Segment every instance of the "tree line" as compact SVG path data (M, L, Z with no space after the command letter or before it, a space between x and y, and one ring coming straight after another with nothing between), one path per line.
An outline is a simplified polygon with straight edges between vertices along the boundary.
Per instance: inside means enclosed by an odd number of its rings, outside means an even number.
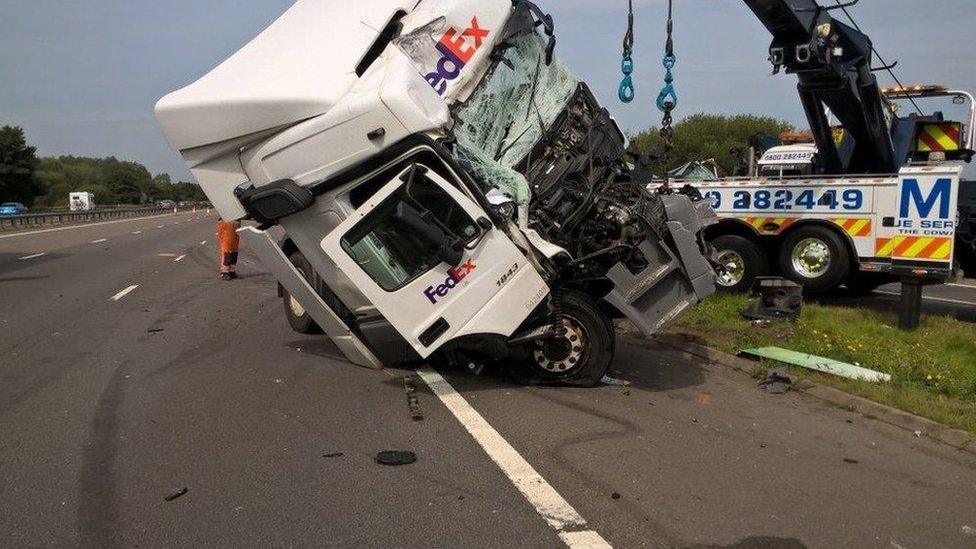
M99 205L139 205L155 203L161 200L186 201L205 201L206 197L198 185L187 182L173 182L167 173L152 175L144 165L135 162L119 160L114 157L104 158L92 158L71 156L49 157L37 157L35 147L29 145L22 127L5 126L0 129L0 202L20 202L30 207L63 207L68 205L68 195L72 192L92 192Z
M43 207L66 206L69 192L85 191L94 192L98 204L146 204L165 199L177 201L202 201L207 199L199 186L186 182L172 182L168 174L152 175L143 165L110 157L101 159L67 156L52 158L36 158L36 148L28 145L23 130L18 127L4 126L0 131L0 202L13 201ZM650 169L659 174L693 160L714 159L723 176L735 174L742 163L741 151L747 147L751 137L757 134L776 136L795 129L788 122L769 117L744 114L734 115L694 114L675 124L676 147L668 160L651 155ZM662 143L658 128L653 127L632 137L632 142L643 151L652 153L661 149Z

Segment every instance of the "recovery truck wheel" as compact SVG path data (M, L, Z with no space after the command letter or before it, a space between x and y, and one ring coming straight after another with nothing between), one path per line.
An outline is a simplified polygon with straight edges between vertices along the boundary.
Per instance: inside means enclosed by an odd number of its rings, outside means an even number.
M837 233L825 227L819 226L811 226L801 228L790 234L783 243L780 254L780 267L785 277L803 286L806 292L821 293L838 288L849 275L851 268L850 256L846 244Z
M718 277L718 291L725 293L744 293L750 291L758 276L764 276L768 271L768 260L762 250L751 241L743 237L734 235L724 235L713 240L711 244L715 249L717 262L725 267L726 273Z
M597 386L609 370L615 351L615 334L612 322L592 299L583 293L571 292L562 296L562 315L565 334L538 340L530 344L530 359L518 363L511 373L517 382L525 384L560 384L587 387Z
M285 314L290 327L297 333L308 335L314 335L321 334L322 330L315 322L298 300L291 296L288 291L283 289L282 294L284 305ZM310 275L313 271L308 261L301 252L296 251L289 255L289 259L292 263L302 274L311 284Z

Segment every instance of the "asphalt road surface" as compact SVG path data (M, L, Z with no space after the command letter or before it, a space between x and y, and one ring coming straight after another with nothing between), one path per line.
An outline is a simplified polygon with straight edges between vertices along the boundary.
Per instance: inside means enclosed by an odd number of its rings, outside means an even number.
M0 238L0 531L3 546L158 546L587 547L607 543L617 547L976 547L976 461L969 455L798 394L774 396L761 393L750 378L648 342L621 341L615 370L632 385L582 389L518 387L499 375L474 378L458 372L425 370L416 384L421 421L412 419L401 370L366 370L344 363L327 340L292 334L283 317L272 277L244 250L239 281L218 281L213 219L187 214ZM419 458L402 468L377 465L373 459L381 450L409 450Z

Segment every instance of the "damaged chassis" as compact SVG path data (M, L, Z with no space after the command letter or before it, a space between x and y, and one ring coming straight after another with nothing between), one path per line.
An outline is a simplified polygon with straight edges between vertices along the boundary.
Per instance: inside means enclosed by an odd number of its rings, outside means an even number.
M260 225L242 230L247 243L280 281L292 326L303 331L322 329L352 362L377 366L431 358L474 369L502 358L515 376L525 381L595 385L604 375L614 355L614 318L625 317L648 335L671 325L685 309L714 292L715 275L706 255L701 229L714 221L714 214L693 190L650 194L633 181L625 152L626 138L584 83L576 82L552 54L552 22L530 2L422 2L415 11L397 10L369 50L380 50L347 95L367 90L373 81L386 108L396 102L384 97L391 73L408 80L406 94L430 120L413 128L391 107L402 128L397 130L368 104L341 124L317 118L235 137L233 145L180 148L215 205L224 201L229 185L206 184L204 167L236 152L247 182L233 185L234 207ZM308 169L309 159L269 169L271 159L317 138L355 126L370 144L342 169ZM450 32L469 34L468 20L485 47L474 53L469 39L467 67L457 67L460 78L441 87L424 47L442 44ZM280 243L271 238L270 227L280 225L288 236ZM337 166L336 158L325 158L313 166Z

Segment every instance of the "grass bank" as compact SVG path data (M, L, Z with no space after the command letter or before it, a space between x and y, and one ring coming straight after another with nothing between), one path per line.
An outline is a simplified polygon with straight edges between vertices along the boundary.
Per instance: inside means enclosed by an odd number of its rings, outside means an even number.
M926 316L917 332L903 332L897 329L897 313L877 313L860 309L805 304L801 321L796 323L778 322L755 327L738 314L748 303L747 297L718 295L700 304L686 315L675 330L697 336L708 346L733 354L750 347L776 346L847 362L890 374L893 382L880 384L849 380L798 368L794 372L815 381L976 434L976 326L948 318ZM773 365L765 362L760 368Z

